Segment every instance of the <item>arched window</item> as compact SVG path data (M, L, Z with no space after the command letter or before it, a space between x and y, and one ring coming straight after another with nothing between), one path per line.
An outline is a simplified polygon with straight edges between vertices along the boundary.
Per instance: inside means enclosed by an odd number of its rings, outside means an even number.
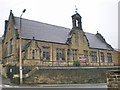
M35 59L35 52L36 51L32 50L32 59Z
M10 39L10 54L12 54L12 45L13 41L14 40Z
M6 42L5 45L6 46L5 49L5 56L8 56L8 42Z
M78 20L76 20L76 27L78 27Z

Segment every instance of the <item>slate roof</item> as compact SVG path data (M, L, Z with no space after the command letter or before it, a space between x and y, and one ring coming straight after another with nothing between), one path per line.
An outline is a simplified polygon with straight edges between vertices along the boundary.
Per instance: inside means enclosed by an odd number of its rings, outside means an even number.
M108 46L110 45L106 43L101 40L100 41L100 37L99 39L96 34L86 33L85 31L85 34L87 38L89 43L89 47L91 48L95 48L104 49L112 50L112 47Z
M23 29L22 34L22 38L31 39L33 39L34 36L36 40L39 40L52 42L56 42L65 44L67 40L68 34L69 36L70 29L68 28L66 28L58 26L48 24L40 22L30 20L24 19L22 19L22 31ZM19 26L20 22L19 24L19 18L15 17L15 26L18 30L20 28Z
M34 36L35 38L35 40L39 40L43 41L52 42L64 44L66 44L69 34L71 30L71 29L59 26L52 25L36 21L26 19L22 19L22 38L29 39L33 39ZM87 38L89 43L89 47L92 48L96 48L103 49L112 50L112 47L108 46L110 45L106 43L99 39L96 35L97 34L86 33L85 31L85 34ZM20 25L19 20L21 20L17 17L15 17L15 28L19 30L20 26L18 25Z

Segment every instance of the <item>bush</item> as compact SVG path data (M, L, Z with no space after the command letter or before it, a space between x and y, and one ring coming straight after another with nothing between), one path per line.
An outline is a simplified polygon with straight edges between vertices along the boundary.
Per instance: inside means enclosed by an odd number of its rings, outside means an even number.
M80 66L80 62L77 60L75 61L73 61L73 66Z

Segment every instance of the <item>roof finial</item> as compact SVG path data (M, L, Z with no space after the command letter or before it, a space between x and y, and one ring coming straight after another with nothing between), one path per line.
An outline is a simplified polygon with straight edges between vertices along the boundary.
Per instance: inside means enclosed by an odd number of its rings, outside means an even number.
M35 37L33 35L33 40L35 40Z
M10 13L12 13L12 10L10 10Z
M78 9L76 5L75 4L75 12L76 14Z

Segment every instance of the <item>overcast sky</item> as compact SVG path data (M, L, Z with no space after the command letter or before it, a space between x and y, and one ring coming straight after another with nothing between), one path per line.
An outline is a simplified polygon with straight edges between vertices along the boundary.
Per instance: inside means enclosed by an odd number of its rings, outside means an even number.
M75 15L75 5L76 5L78 9L78 13L82 16L82 23L83 29L85 32L89 32L95 34L96 34L97 31L103 35L103 36L109 44L111 44L113 48L118 48L118 1L120 1L120 0L0 0L0 36L2 36L4 31L4 21L8 19L10 12L10 10L12 10L15 16L19 17L21 14L23 9L24 9L25 7L26 11L23 16L23 18L27 18L28 19L42 22L60 26L70 28L72 28L72 21L71 17L74 13Z

